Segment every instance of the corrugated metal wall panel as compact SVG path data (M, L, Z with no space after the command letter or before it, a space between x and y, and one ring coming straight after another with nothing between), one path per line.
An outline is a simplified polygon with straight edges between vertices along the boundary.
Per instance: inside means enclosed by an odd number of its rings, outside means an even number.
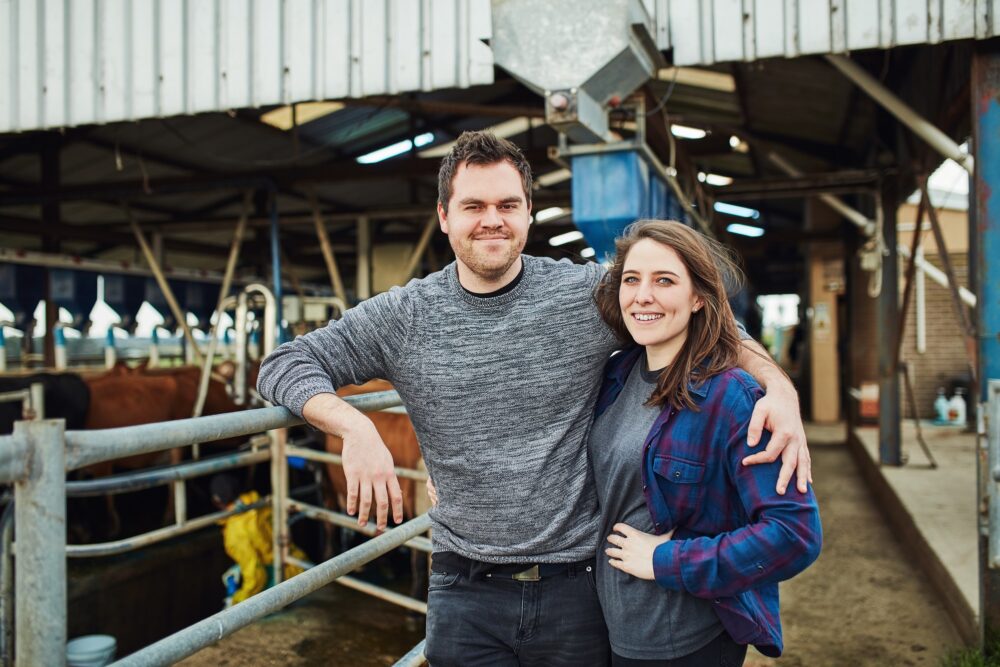
M493 54L481 40L491 36L490 0L0 0L0 132L100 123L324 99L332 99L486 84L493 82Z
M656 22L656 38L659 49L673 49L673 62L678 65L701 65L731 61L750 61L761 58L827 53L964 39L984 39L1000 36L1000 0L643 0Z

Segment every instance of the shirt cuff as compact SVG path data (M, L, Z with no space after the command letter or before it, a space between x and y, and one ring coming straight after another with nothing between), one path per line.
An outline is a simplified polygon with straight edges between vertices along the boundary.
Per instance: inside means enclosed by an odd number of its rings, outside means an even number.
M684 591L681 569L680 554L680 541L670 540L656 547L653 556L654 579L661 587L671 590Z
M304 419L303 412L304 405L313 397L322 393L336 393L332 384L326 387L316 383L308 383L294 388L278 402L298 417Z

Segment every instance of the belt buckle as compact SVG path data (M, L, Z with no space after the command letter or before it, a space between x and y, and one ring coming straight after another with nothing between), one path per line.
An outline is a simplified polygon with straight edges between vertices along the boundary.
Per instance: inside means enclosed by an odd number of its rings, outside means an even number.
M525 582L536 582L541 580L538 563L520 572L518 572L512 575L513 580Z

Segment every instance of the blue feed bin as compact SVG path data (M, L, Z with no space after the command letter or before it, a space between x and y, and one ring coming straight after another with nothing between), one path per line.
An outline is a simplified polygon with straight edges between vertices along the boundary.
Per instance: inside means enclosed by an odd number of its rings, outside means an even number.
M614 241L629 224L641 218L660 218L687 221L679 203L664 181L655 173L636 149L572 156L572 202L574 222L595 252L595 259L602 261L614 254Z

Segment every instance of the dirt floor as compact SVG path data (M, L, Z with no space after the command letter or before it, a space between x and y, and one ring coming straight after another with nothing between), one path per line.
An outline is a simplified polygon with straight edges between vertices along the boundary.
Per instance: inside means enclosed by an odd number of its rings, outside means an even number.
M779 665L783 667L939 665L946 652L961 645L958 634L930 586L907 558L905 549L893 536L863 484L845 447L837 441L824 444L810 437L816 493L819 499L824 532L823 554L808 571L781 586L781 602L786 652L780 660L771 660L751 651L745 664L752 666Z
M928 584L907 559L905 549L894 539L860 479L837 431L826 438L811 437L817 493L820 499L825 535L824 551L814 567L782 587L782 615L784 622L786 651L779 663L751 651L746 664L756 667L775 664L784 667L938 665L949 650L960 645L958 635ZM220 667L242 665L391 665L423 637L422 624L407 620L405 611L341 587L331 586L303 601L290 610L260 622L179 664L189 667Z

